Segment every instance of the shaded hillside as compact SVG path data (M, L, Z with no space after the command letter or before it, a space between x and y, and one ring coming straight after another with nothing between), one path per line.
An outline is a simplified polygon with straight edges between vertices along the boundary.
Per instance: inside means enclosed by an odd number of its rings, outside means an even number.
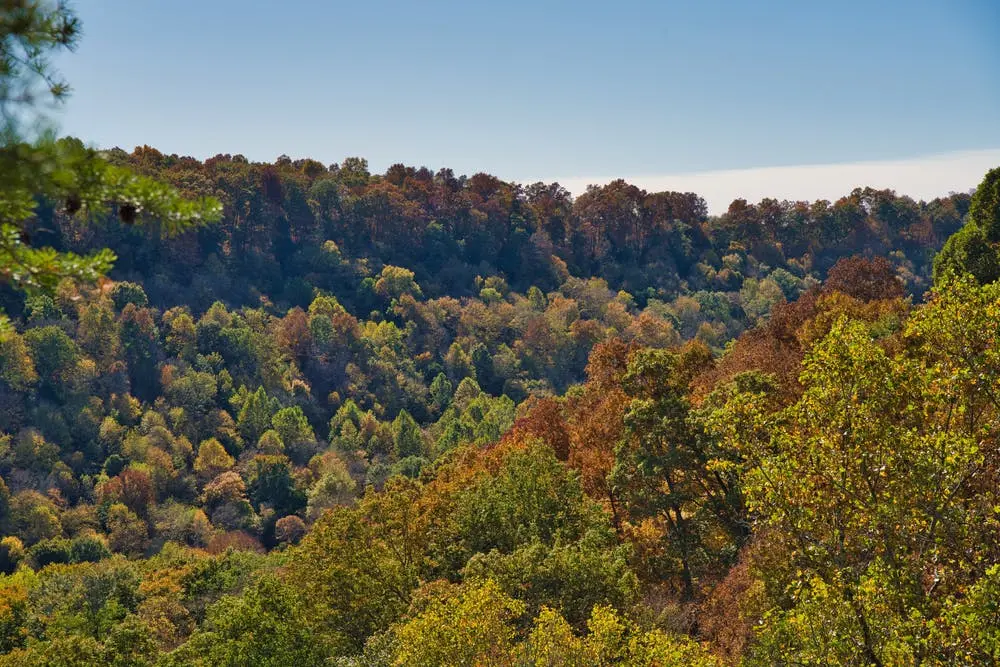
M80 251L110 246L119 257L115 276L142 282L153 303L162 306L185 304L200 313L218 299L230 305L257 305L262 295L280 307L309 305L314 287L331 291L356 315L375 308L370 284L386 264L410 268L427 296L470 296L479 292L478 277L500 276L516 291L525 292L533 285L547 292L561 285L567 273L580 278L603 277L614 291L626 290L642 308L650 299L667 302L685 294L756 292L754 282L769 279L792 297L798 280L819 278L841 257L859 254L890 257L913 293L927 288L931 256L961 224L970 202L964 193L922 203L891 192L859 188L835 202L734 201L724 216L708 217L704 201L694 193L649 193L619 180L573 198L557 184L513 185L484 173L458 177L450 170L392 166L384 175L370 174L364 159L352 158L328 168L315 161L280 158L273 164L249 163L240 156L220 156L204 161L165 155L145 146L130 154L112 150L111 159L168 182L190 195L215 195L226 207L222 223L173 240L114 221L97 228L81 228L51 209L43 211L35 231L37 242Z

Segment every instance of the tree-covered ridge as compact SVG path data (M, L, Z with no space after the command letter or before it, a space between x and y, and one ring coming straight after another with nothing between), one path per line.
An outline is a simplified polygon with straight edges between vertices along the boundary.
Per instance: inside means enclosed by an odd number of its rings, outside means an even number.
M437 424L422 429L402 413L389 426L347 400L330 424L331 444L318 446L307 420L262 390L233 392L240 417L195 447L166 420L178 413L163 401L126 424L108 419L98 427L121 445L75 500L48 483L73 477L60 461L49 472L4 468L3 520L16 533L3 539L2 664L314 664L391 665L490 664L984 664L1000 658L995 627L999 542L995 390L1000 380L1000 287L949 279L914 307L887 266L859 260L781 312L762 330L780 338L778 355L757 330L746 334L718 361L700 341L663 349L611 337L591 352L585 381L560 397L531 397L519 408L487 395L468 377L454 389ZM383 486L360 491L359 476L382 449L401 465ZM7 458L60 455L36 434L9 441ZM440 455L416 474L405 456L420 447ZM190 485L200 507L160 494ZM264 530L281 546L265 555L253 535ZM442 447L441 438L455 423L469 429ZM232 455L226 448L259 434L256 444ZM492 412L503 422L475 436ZM299 449L322 448L303 466ZM32 475L45 481L32 490L19 485ZM786 372L788 355L800 372Z
M977 480L986 450L970 436L990 430L990 404L935 403L940 382L961 370L939 368L946 345L992 348L987 317L997 296L968 282L944 282L928 304L914 308L906 289L919 289L931 263L914 264L901 249L891 259L843 258L829 269L804 271L794 259L774 268L758 257L768 245L744 246L728 215L701 223L708 243L726 244L723 269L738 288L661 275L651 259L649 281L682 280L633 295L560 256L556 245L540 264L550 276L522 280L482 260L471 271L462 237L447 260L461 278L434 279L419 255L378 261L386 245L339 235L335 225L311 240L233 250L230 202L214 191L227 208L221 223L169 239L110 220L84 227L41 205L35 224L56 231L40 243L82 251L107 243L120 257L117 280L61 281L54 290L9 299L16 325L0 334L0 523L8 662L34 663L209 664L446 664L451 654L470 664L665 664L802 661L941 659L989 655L988 637L963 620L990 603L992 555L976 546L995 529ZM305 178L296 166L228 163L275 174L282 193L291 189L280 170ZM917 208L958 213L969 199L958 195ZM271 201L265 230L283 229L284 208ZM805 625L844 637L840 642L808 642ZM928 570L952 579L920 594ZM609 254L592 270L613 272L620 261ZM941 307L969 302L971 311L944 315ZM976 523L969 534L951 531L951 521ZM855 397L841 392L871 370ZM945 567L972 549L983 558ZM944 334L948 318L960 319L965 329ZM870 213L863 228L878 228L881 213ZM946 410L976 416L950 423ZM298 280L299 306L286 286ZM892 598L865 598L873 587ZM816 468L804 478L801 456ZM879 449L905 439L908 448Z
M200 335L197 352L207 356L217 349L226 363L259 370L236 377L236 384L286 394L296 373L309 386L313 427L325 423L346 397L392 418L404 407L422 423L428 419L426 394L442 371L454 385L472 369L483 390L520 400L530 393L561 392L580 379L592 344L614 335L649 345L670 345L695 337L717 351L745 329L765 321L772 308L823 281L834 262L854 254L886 254L912 294L922 294L931 273L930 258L946 236L960 227L970 199L963 194L919 204L891 192L859 189L837 202L735 202L724 216L707 218L703 200L690 193L647 193L619 181L572 199L557 185L515 186L485 174L456 178L446 169L436 173L394 165L385 175L370 175L363 160L351 158L328 169L313 160L250 164L240 157L220 156L202 163L143 148L130 155L113 151L110 160L175 184L183 194L216 196L225 205L222 222L172 238L110 218L100 225L81 225L54 205L42 206L27 231L34 244L84 253L107 247L119 256L114 276L141 285L138 307L154 307L150 315L165 337L179 309L188 311L175 325L188 328L188 320L256 330L257 336L276 338L296 367L280 380L261 357L278 353L246 350L253 337L242 332L239 344ZM2 294L7 311L38 319L20 292ZM155 373L130 371L147 386L132 392L148 402L158 394ZM151 348L150 369L175 352ZM231 320L217 308L256 315ZM75 305L62 309L71 321L77 314ZM234 360L241 348L256 359Z
M525 295L515 292L498 275L483 279L478 297L427 297L410 270L387 264L370 283L368 319L356 317L331 293L318 290L307 307L282 311L272 304L231 310L219 301L199 315L184 305L162 311L152 305L142 284L105 281L93 288L65 280L53 294L27 296L20 328L3 334L0 430L5 436L4 466L16 489L55 494L71 506L117 498L118 485L138 481L148 487L129 509L147 522L147 539L124 550L139 554L169 538L146 513L149 505L184 515L198 508L211 520L184 539L194 546L206 546L218 532L246 530L271 547L279 541L274 525L283 517L316 518L323 507L347 500L370 483L377 487L392 474L415 476L444 453L464 443L488 444L499 439L513 422L516 404L531 396L560 395L581 379L593 346L612 339L634 347L669 348L693 338L705 355L751 321L727 294L701 293L667 302L650 299L642 310L627 292L614 293L602 278L579 279L563 271L559 289L546 293L533 285ZM784 340L769 333L792 311L833 290L867 300L904 294L890 262L843 259L828 275L827 288L806 288L796 306L780 306L784 293L772 295L777 308L769 323L746 337ZM236 517L233 506L214 507L206 494L215 476L237 469L248 494ZM718 367L723 376L748 346L741 342ZM345 263L337 246L327 240L322 251ZM779 353L793 369L802 354ZM790 285L794 294L810 283L804 279ZM753 319L764 321L770 303Z
M838 259L857 254L888 257L901 271L910 292L921 293L928 287L932 256L961 224L970 202L964 193L921 203L887 190L858 188L835 202L734 201L725 215L709 217L703 200L694 193L649 193L620 180L573 197L556 183L520 186L484 173L458 177L449 169L432 170L394 165L383 174L370 174L365 160L353 157L327 167L315 161L280 158L273 164L251 163L241 156L220 155L202 162L142 147L129 154L116 149L105 154L111 162L170 183L189 195L218 197L225 209L221 223L167 242L152 232L114 223L82 229L52 209L40 213L35 237L56 247L81 251L108 246L118 254L117 277L143 283L153 303L162 307L185 304L200 313L219 299L232 306L259 305L262 297L282 309L308 306L315 288L331 292L359 317L377 307L372 289L385 265L410 269L427 297L478 295L484 279L495 276L522 294L533 285L548 293L570 276L605 279L612 290L628 292L642 308L651 300L670 302L682 295L722 293L753 317L762 313L778 291L792 299L799 280L821 280Z
M933 247L901 245L890 258L842 258L827 270L784 259L772 266L761 259L784 245L746 241L765 234L760 226L734 231L733 212L699 223L707 246L686 277L650 258L647 287L632 294L599 273L639 265L635 255L608 253L588 269L565 245L529 255L509 273L483 259L470 269L469 239L451 226L450 274L435 279L421 253L367 236L365 219L278 237L288 220L284 200L248 206L240 228L225 192L214 191L227 210L220 224L168 238L112 220L86 227L41 204L38 243L84 252L107 243L121 259L111 281L62 280L53 290L9 298L16 325L0 334L0 523L8 662L32 663L211 664L442 664L455 654L468 664L679 664L796 659L817 662L927 660L989 655L988 637L962 620L990 603L992 555L975 546L995 528L976 479L987 451L971 435L990 431L990 405L960 396L941 406L936 391L949 376L940 353L980 331L979 348L991 350L987 314L998 297L973 283L944 281L929 303L914 310L908 293L926 281ZM272 174L283 198L305 174L300 164L250 165L230 159L229 168ZM929 211L951 210L958 229L967 196L915 206L927 224L947 227ZM711 282L697 283L713 252L722 243L727 251ZM804 626L833 631L841 642L808 642ZM839 250L801 256L826 262L858 248L845 241ZM885 229L877 206L864 216L864 230ZM920 594L928 570L950 580ZM941 316L943 305L969 302L973 311ZM870 370L856 397L841 388ZM971 550L983 553L981 560L946 566ZM952 521L975 523L975 532L955 534ZM238 234L250 228L269 241L250 243ZM945 335L948 318L960 319L966 328ZM387 184L369 175L361 192ZM946 410L973 416L950 422ZM206 194L177 181L181 193ZM804 478L801 456L816 468ZM908 448L879 449L905 439Z

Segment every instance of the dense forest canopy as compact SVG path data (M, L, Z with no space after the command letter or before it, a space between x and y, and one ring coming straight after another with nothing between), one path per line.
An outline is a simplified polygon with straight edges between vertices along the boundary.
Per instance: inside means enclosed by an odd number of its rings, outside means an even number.
M473 189L485 179L359 177L360 160L337 167L173 159L146 148L112 158L192 195L217 197L225 209L220 223L170 238L108 218L83 226L52 204L40 204L31 238L72 253L108 246L120 258L108 281L63 280L50 292L7 293L14 325L0 339L0 514L5 664L87 664L99 660L147 664L422 664L481 664L764 664L792 660L832 663L982 660L999 655L990 616L997 602L995 415L997 293L941 254L937 286L925 296L935 250L949 231L985 228L995 219L981 192L918 204L889 192L858 190L834 204L735 203L724 216L708 217L695 195L647 194L618 182L563 201L562 224L545 228L538 190L500 183L484 198ZM643 241L645 225L621 223L629 214L652 225L656 203L673 199L694 203L691 223L655 224L656 234L678 233L681 241ZM805 211L826 211L830 222L855 211L853 227L815 235L803 221L798 247L779 240ZM359 203L388 193L412 220ZM437 197L460 201L416 232ZM326 210L305 194L325 191L337 204ZM407 178L421 184L426 202L406 194ZM192 185L215 175L212 190Z
M835 202L735 201L724 215L711 216L693 193L649 193L619 180L573 197L557 184L516 185L481 172L470 177L397 165L373 175L360 157L327 167L313 160L252 163L237 155L198 161L152 150L95 152L74 139L26 138L10 119L0 154L0 305L8 317L0 328L0 665L562 665L981 664L1000 661L1000 268L1000 168L989 172L975 193L919 202L891 191L858 188ZM0 21L0 104L27 104L23 55L74 42L77 26L68 10L20 0ZM63 94L59 79L42 77L50 96Z
M379 305L357 285L389 265L409 268L428 297L477 295L483 287L475 280L498 276L520 293L534 285L547 292L560 286L567 274L583 279L604 278L612 289L628 291L639 305L697 292L739 292L746 278L771 279L786 291L794 289L794 279L821 278L839 258L855 254L891 257L911 291L922 293L928 285L930 259L947 238L959 228L971 202L964 193L921 203L887 190L857 188L836 202L734 201L723 216L708 217L704 200L693 193L647 192L620 180L601 187L593 186L575 199L558 184L516 185L484 173L458 177L450 170L392 166L383 174L370 174L365 160L353 157L327 167L315 161L278 158L273 164L251 163L241 156L220 155L202 162L142 147L129 154L117 149L105 154L114 165L127 166L175 186L186 195L215 195L224 205L224 221L174 241L161 241L152 231L118 223L80 229L67 224L57 207L38 216L39 242L82 251L109 246L118 253L117 275L147 282L152 302L162 307L183 301L203 312L217 299L236 305L258 305L262 295L277 306L308 306L315 289L330 290L360 315ZM331 250L350 263L338 275L329 264Z
M325 423L348 396L366 408L393 418L402 407L426 420L426 391L442 371L454 386L467 374L455 366L476 365L478 383L492 394L505 393L517 402L532 392L560 392L581 379L591 345L611 335L660 345L696 338L717 351L738 334L763 321L776 303L793 299L824 279L836 261L857 254L888 257L910 294L920 295L929 284L933 254L962 223L970 198L963 194L921 203L891 192L859 188L836 202L734 202L723 216L707 217L703 200L692 193L648 193L620 181L590 189L575 200L557 184L520 187L481 173L468 178L395 165L382 176L369 174L364 160L353 158L327 168L312 160L251 164L239 156L219 156L203 163L142 147L129 155L112 150L110 160L175 186L183 194L215 197L224 204L222 222L171 238L114 218L84 226L57 205L42 206L28 231L35 243L82 254L109 247L118 258L113 278L141 286L136 308L153 307L172 320L177 307L198 321L220 309L256 309L264 329L279 318L285 341L294 338L296 368L309 386L309 414L314 426ZM337 345L320 350L301 331L331 298L339 312ZM391 363L383 383L370 358L390 352L384 344L355 346L367 329L405 341L407 364ZM237 377L237 385L288 393L289 383L251 373ZM32 305L16 292L7 292L6 309L31 319ZM156 395L153 387L138 393L147 401ZM212 352L202 335L200 352ZM238 354L228 342L222 354ZM157 350L153 366L166 357Z

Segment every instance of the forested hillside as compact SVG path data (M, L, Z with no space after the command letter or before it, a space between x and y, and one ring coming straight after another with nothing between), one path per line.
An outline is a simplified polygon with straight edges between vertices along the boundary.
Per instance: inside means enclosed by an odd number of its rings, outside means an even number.
M131 225L129 220L80 228L57 205L39 212L34 237L58 249L85 250L109 247L117 253L116 277L142 282L154 305L163 308L184 303L200 314L218 299L232 306L259 306L261 297L281 308L309 306L316 288L331 291L358 316L384 307L373 288L384 266L409 268L428 298L478 296L484 279L499 275L515 291L525 293L533 286L550 293L572 276L582 279L603 278L614 291L625 290L643 308L652 300L669 302L681 295L725 293L755 315L756 283L769 278L788 296L803 278L821 278L839 258L857 254L890 257L910 289L921 294L928 285L930 258L960 226L970 201L964 193L921 203L890 191L859 188L835 202L734 201L723 216L708 217L704 200L693 193L648 193L621 180L590 189L575 199L557 183L517 186L485 173L457 177L452 170L392 166L383 174L370 174L365 159L351 158L327 167L315 161L278 158L273 164L251 163L241 156L220 155L202 162L142 147L129 154L117 149L106 154L113 164L130 167L177 187L184 195L213 195L225 205L223 222L165 242L152 230Z
M470 177L397 165L375 175L359 157L327 167L313 160L252 164L238 155L200 161L143 149L101 152L46 130L38 108L67 93L46 55L76 45L80 22L65 3L13 0L0 5L0 667L287 665L947 665L1000 663L1000 168L989 172L975 193L919 202L893 192L859 188L835 202L734 201L724 215L710 217L697 194L643 191L620 180L573 197L557 184L517 185L480 172Z
M225 211L221 222L176 237L164 237L156 226L137 226L130 216L110 215L101 224L83 223L59 200L42 206L25 232L34 244L84 254L108 247L116 254L114 296L87 300L88 307L110 306L116 318L130 299L166 332L179 314L187 314L176 326L199 323L198 354L220 353L236 384L287 394L294 376L308 384L306 413L317 428L348 398L391 419L404 407L424 423L431 417L426 391L442 371L454 387L471 371L484 390L520 401L531 392L560 392L581 379L590 346L612 334L647 345L668 345L695 338L717 351L739 333L764 321L773 306L821 282L838 259L856 255L888 258L910 293L920 296L929 284L932 256L962 223L970 198L961 194L921 203L891 192L859 188L836 202L734 202L723 216L707 217L703 200L691 193L647 193L620 180L572 199L558 184L513 185L485 174L456 178L450 171L392 167L383 175L369 175L364 160L353 158L327 169L313 160L252 164L240 157L221 156L205 161L165 156L146 146L129 155L112 150L111 160L176 186L183 195L218 197ZM60 303L26 300L17 292L6 293L5 309L37 323L76 317L75 288L65 284ZM224 333L213 343L203 329L212 319L223 329L238 328L252 309L258 333L279 327L279 351L265 352L245 334ZM131 366L135 396L151 402L162 390L155 374ZM321 309L338 334L331 343L310 323ZM278 381L276 367L278 353L291 358L297 370ZM148 350L150 369L177 352L154 345ZM221 308L239 315L234 322Z
M194 195L215 195L224 205L222 222L170 238L119 213L85 226L50 199L28 229L33 242L79 252L108 246L120 257L110 280L65 280L49 292L6 293L13 324L0 335L0 591L0 664L443 664L706 664L979 662L1000 657L996 634L998 513L995 387L1000 383L997 286L977 283L955 240L936 267L937 286L926 296L934 252L969 217L960 238L985 236L1000 217L995 196L998 170L976 192L920 204L886 191L858 190L835 203L736 202L721 217L708 217L696 195L644 193L619 181L572 199L555 185L521 188L481 174L468 179L398 167L372 177L356 159L329 170L314 162L251 165L236 157L197 162L143 150L113 158ZM972 254L980 261L994 248L983 240Z

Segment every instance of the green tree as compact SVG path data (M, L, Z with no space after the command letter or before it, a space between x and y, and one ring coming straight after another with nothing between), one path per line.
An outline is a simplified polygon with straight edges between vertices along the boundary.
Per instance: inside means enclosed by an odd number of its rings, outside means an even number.
M93 533L78 535L71 540L70 545L70 561L74 563L96 562L112 556L106 541L101 537Z
M25 333L24 339L30 351L34 366L37 370L41 386L51 397L64 400L68 393L81 355L78 346L60 327L52 326L31 329Z
M149 545L149 531L145 522L124 504L118 503L110 506L107 512L107 520L108 540L110 548L117 552L132 556L141 555Z
M46 294L36 294L25 298L25 309L27 313L27 320L31 322L42 322L62 319L64 314L52 297Z
M5 667L87 667L102 662L103 658L100 643L91 637L70 634L54 638L46 642L36 644L27 649L19 649L0 657L0 666Z
M274 414L279 410L279 404L276 398L270 397L262 386L251 394L247 394L237 416L237 426L245 439L250 442L256 442L264 432L270 428Z
M374 285L374 290L376 294L386 299L397 299L403 295L408 294L418 298L422 296L422 291L420 287L415 281L413 271L400 267L388 265L384 267Z
M392 423L392 432L393 444L397 457L401 459L412 456L422 456L424 452L424 442L422 433L419 426L413 417L405 410L401 410Z
M188 415L200 420L215 406L218 392L218 385L217 378L211 373L195 371L189 371L173 378L164 388L163 394L173 405L183 408Z
M303 508L306 504L305 494L297 487L291 473L291 467L287 458L283 456L258 455L252 462L248 487L250 497L258 510L263 503L269 506L280 516L293 513Z
M120 317L120 332L125 361L127 362L132 393L141 399L153 401L160 392L159 374L157 368L161 353L159 339L159 330L155 322L156 311L149 308L138 308L132 303L126 303Z
M615 463L610 475L611 486L633 522L651 519L662 526L666 550L663 574L679 575L686 598L693 599L699 574L717 565L716 557L733 554L748 532L741 510L742 501L736 481L723 475L718 466L719 454L696 418L692 415L687 395L689 378L682 368L680 356L670 351L647 349L632 355L622 385L631 399L624 418L625 437L615 450ZM728 534L728 540L720 544L717 538L719 529Z
M801 378L806 390L800 400L781 415L765 440L744 440L750 468L746 478L748 500L767 542L758 568L775 605L764 617L755 659L763 664L785 659L803 662L893 664L927 661L962 661L928 641L945 607L984 575L984 566L996 557L996 549L984 548L997 529L995 467L986 463L982 437L1000 427L992 392L1000 372L997 323L991 319L1000 307L996 285L978 289L967 284L939 292L931 303L912 317L905 333L911 349L903 353L889 353L866 323L841 319L807 356Z
M198 453L193 465L194 470L206 480L211 479L232 467L234 463L234 459L226 451L220 442L213 437L199 444Z
M980 284L992 283L1000 277L1000 207L1000 166L988 172L974 194L965 226L949 238L934 262L933 270L935 283L940 284L950 276L973 275Z
M52 630L58 628L73 629L98 641L103 641L113 626L135 611L139 601L138 589L140 580L134 564L119 556L101 562L53 566L41 572L35 593L42 600L47 622Z
M0 574L12 574L26 555L25 549L21 540L14 536L6 536L0 540ZM0 650L2 650L2 645L0 645Z
M165 661L171 665L219 665L230 667L249 665L273 666L322 664L332 651L323 638L310 631L311 626L303 616L301 595L272 576L268 576L253 585L241 596L226 596L210 608L204 627L192 636L187 643L175 650Z
M622 617L610 607L599 605L594 607L587 624L589 633L582 637L575 636L571 627L555 610L545 609L537 616L528 639L517 646L518 664L541 665L606 666L622 664L633 665L655 665L665 667L720 667L723 663L692 639L681 635L670 635L658 629L646 630Z
M49 129L33 139L25 135L45 124L41 110L47 100L60 101L70 89L50 64L51 55L76 45L80 32L80 20L65 3L51 3L40 0L17 0L6 3L0 19L0 277L16 287L29 290L52 289L63 277L92 281L109 270L116 256L106 249L85 257L30 244L29 230L41 200L51 202L70 215L101 216L113 207L123 222L129 225L141 219L155 221L160 229L170 235L221 218L221 205L213 199L186 201L174 189L110 164L98 152L73 139L56 140Z
M35 491L22 491L12 496L8 515L4 532L18 537L25 545L29 547L40 541L58 536L63 531L56 508L50 500Z
M463 580L470 582L496 581L507 595L526 603L529 611L535 615L545 606L552 607L576 627L583 627L593 607L598 604L608 605L621 610L629 609L637 599L640 583L628 565L629 547L618 545L611 530L593 530L577 542L559 544L549 547L537 541L519 547L508 555L497 551L475 554L463 568Z
M931 630L931 644L938 649L940 655L948 657L953 656L970 664L996 664L1000 659L1000 565L993 565L970 590L964 599L951 601Z
M308 498L307 513L310 518L316 519L326 510L339 505L348 505L354 500L357 484L350 474L347 467L341 459L334 457L331 462L325 465L319 479L308 492Z
M430 393L434 406L439 412L443 412L452 398L453 385L442 371L435 377L430 386Z
M24 391L39 379L30 352L30 348L23 336L11 329L0 331L0 380L13 390L19 392Z
M278 410L271 419L271 424L292 457L299 462L304 462L314 453L317 444L315 434L305 415L299 405Z
M534 542L549 545L559 542L574 542L582 538L589 530L607 528L607 518L584 496L576 475L557 460L550 447L538 441L531 441L523 448L515 448L506 453L497 469L491 472L483 471L468 486L457 493L454 518L464 546L470 555L477 552L488 553L494 549L504 553L512 553L518 546Z
M388 482L383 493L370 489L354 508L336 507L322 515L304 539L290 561L291 582L302 594L309 608L309 616L324 633L338 638L349 651L360 651L369 636L385 630L402 615L409 605L411 594L427 571L425 555L434 536L419 503L421 488L418 482L398 477Z
M84 351L97 362L99 372L104 373L111 373L121 356L121 346L119 326L114 313L106 300L102 300L95 303L88 303L81 309L76 334L76 340Z
M109 295L116 309L120 311L124 309L126 305L130 303L139 308L148 306L148 298L145 291L141 285L131 282L117 282L111 289Z
M426 599L417 602L422 609L411 619L393 629L396 648L392 664L401 666L432 667L445 664L466 665L511 665L516 635L515 621L524 613L524 605L506 595L494 582L488 580L481 585L461 587L438 587L429 592Z
M133 615L113 627L103 645L103 663L112 667L151 667L154 663L155 657L158 652L158 645L153 630L137 616Z

